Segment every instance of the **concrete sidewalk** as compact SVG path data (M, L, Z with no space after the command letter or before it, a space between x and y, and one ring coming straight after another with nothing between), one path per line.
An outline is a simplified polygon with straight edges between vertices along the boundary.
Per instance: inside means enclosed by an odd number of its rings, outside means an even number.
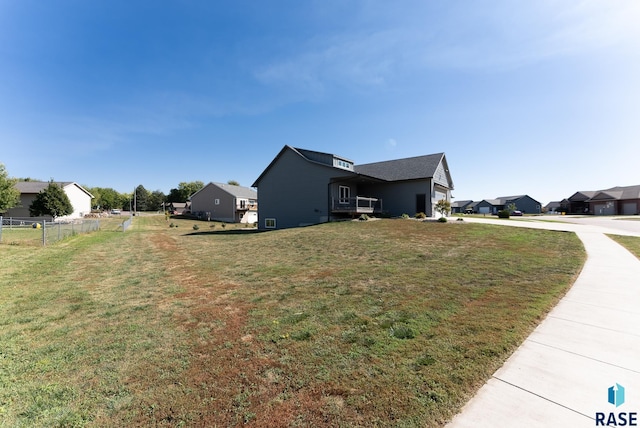
M609 417L609 412L636 412L640 415L640 261L620 245L604 235L602 230L589 226L548 224L533 227L575 231L584 244L588 258L581 273L571 289L545 319L450 423L448 427L596 427L596 415L599 411ZM625 388L625 403L618 407L608 402L608 389L617 384ZM531 227L522 222L506 222L490 219L491 223L522 227ZM612 231L607 233L631 234Z

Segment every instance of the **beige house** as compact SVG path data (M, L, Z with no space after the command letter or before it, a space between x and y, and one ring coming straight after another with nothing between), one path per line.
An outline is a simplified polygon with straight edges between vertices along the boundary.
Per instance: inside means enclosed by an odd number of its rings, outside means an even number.
M91 201L94 196L81 186L74 182L53 182L62 188L67 195L73 208L73 213L67 216L58 217L57 220L66 220L80 218L91 212ZM33 181L21 181L16 183L15 187L20 191L20 204L16 207L10 209L3 215L7 217L21 218L30 217L29 208L35 199L37 194L48 187L49 182Z

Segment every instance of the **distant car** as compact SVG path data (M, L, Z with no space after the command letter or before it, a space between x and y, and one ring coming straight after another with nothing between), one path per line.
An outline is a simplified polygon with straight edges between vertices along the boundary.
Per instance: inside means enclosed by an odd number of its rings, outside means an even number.
M119 215L121 214L121 210L117 209L112 209L111 212L112 215Z
M511 216L523 216L523 213L521 211L517 210L514 211L510 213Z

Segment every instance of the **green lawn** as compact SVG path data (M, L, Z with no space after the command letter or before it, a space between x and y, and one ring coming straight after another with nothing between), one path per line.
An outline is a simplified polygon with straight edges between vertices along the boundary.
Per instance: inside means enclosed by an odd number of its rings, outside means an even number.
M0 426L232 426L249 422L259 426L438 426L450 419L512 352L557 301L578 274L586 255L574 234L454 222L440 223L397 220L334 223L260 234L230 225L142 216L127 233L101 232L77 236L44 248L0 244Z
M640 259L640 237L625 236L617 235L607 235L611 238L626 248L636 256Z

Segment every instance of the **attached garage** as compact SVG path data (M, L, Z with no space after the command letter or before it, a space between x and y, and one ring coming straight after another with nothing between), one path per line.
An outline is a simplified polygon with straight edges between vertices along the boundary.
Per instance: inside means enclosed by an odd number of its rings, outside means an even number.
M625 215L633 215L638 214L638 206L637 202L624 202L623 205L622 214Z
M615 204L612 202L608 202L604 203L595 203L594 206L594 214L597 215L615 215Z
M482 214L487 214L491 213L491 207L486 206L482 206L478 208L478 212Z

